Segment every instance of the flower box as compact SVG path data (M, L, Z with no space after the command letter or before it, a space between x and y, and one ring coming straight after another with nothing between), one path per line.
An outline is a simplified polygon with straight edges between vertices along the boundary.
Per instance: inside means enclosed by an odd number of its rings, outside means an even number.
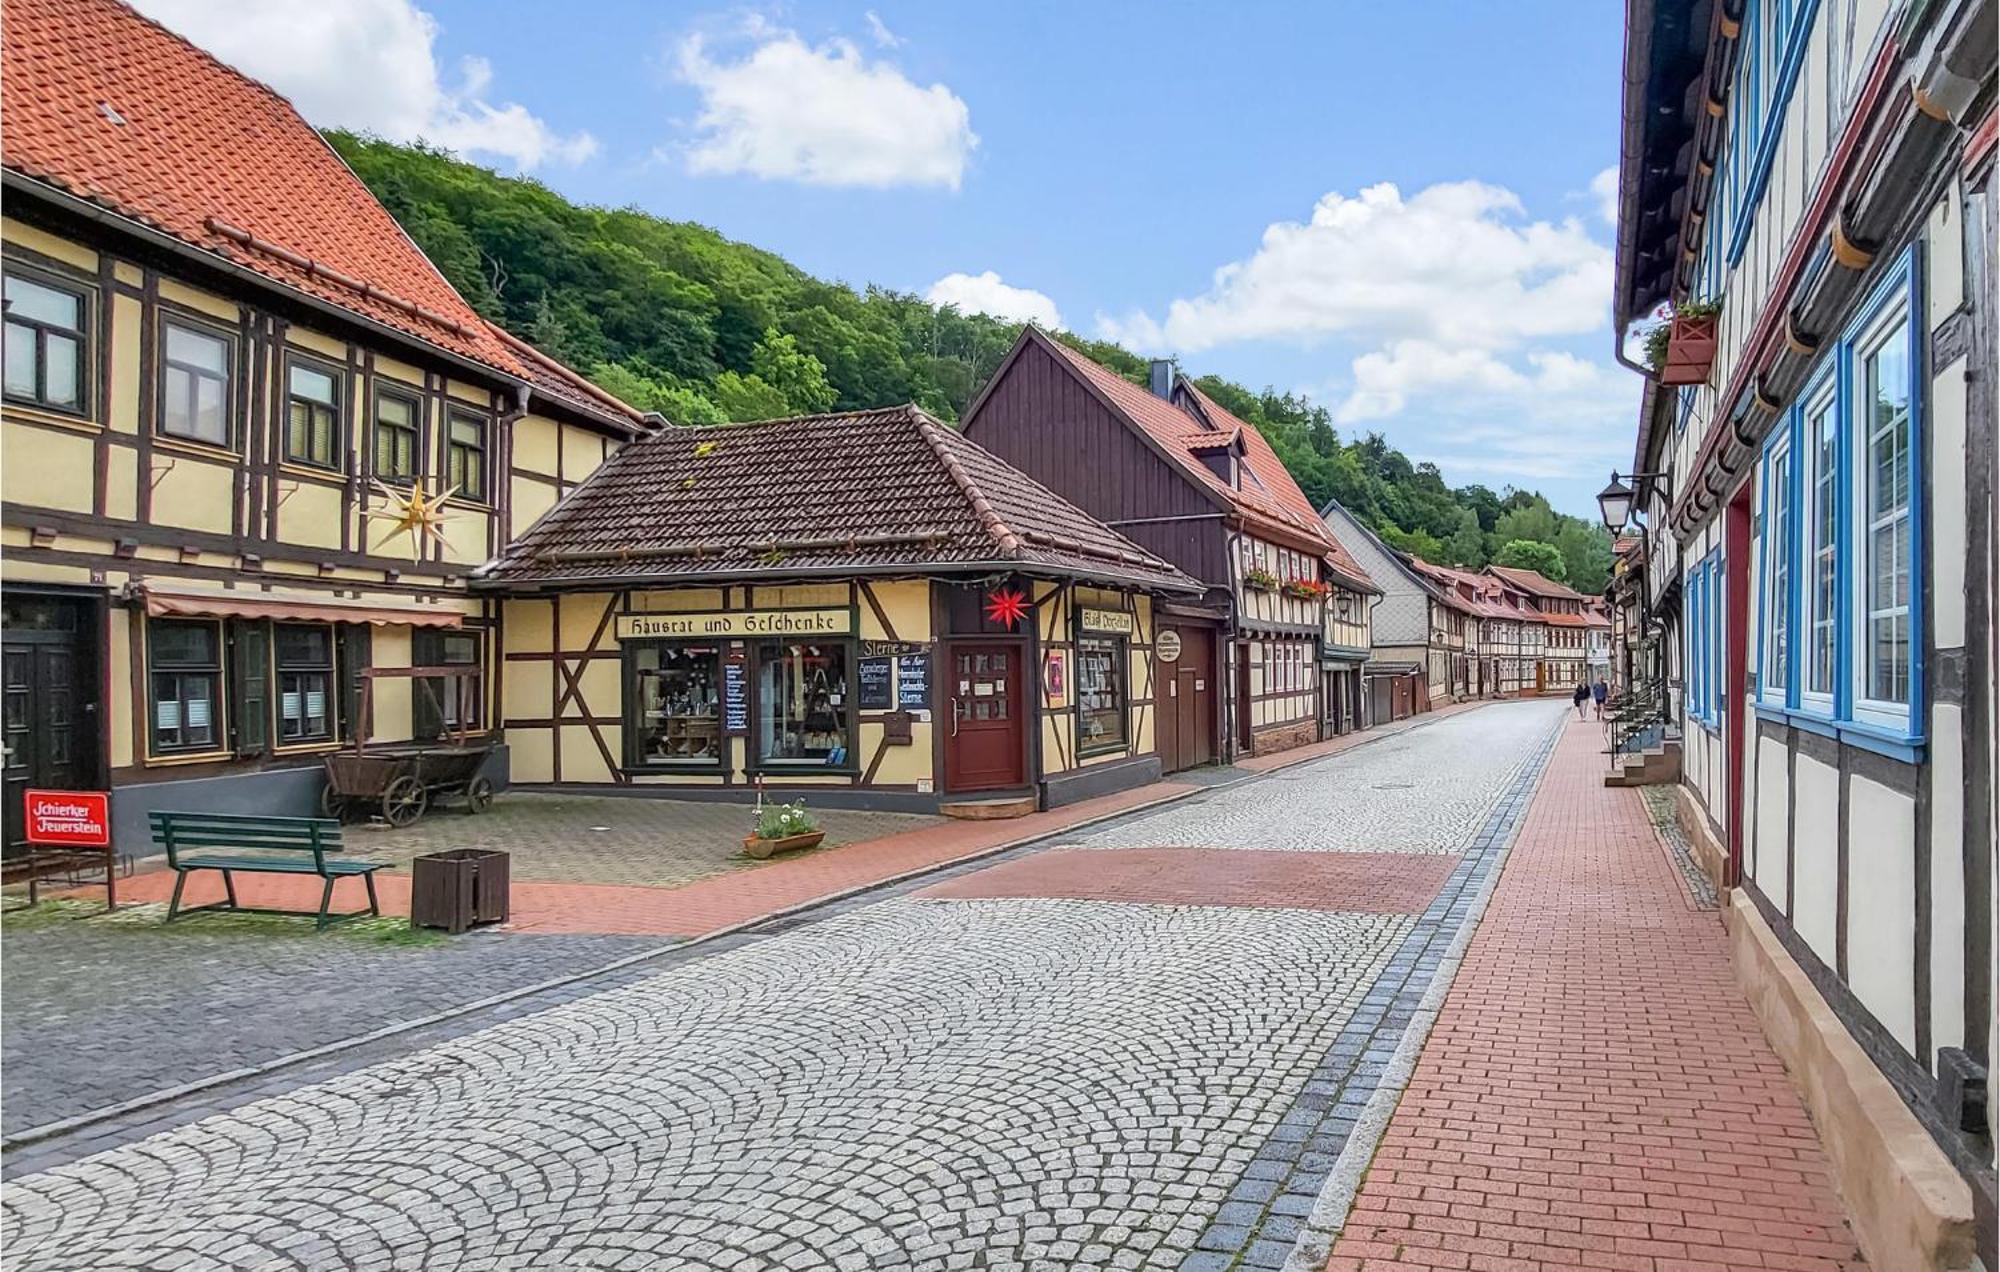
M1285 595L1300 600L1323 603L1329 592L1327 585L1319 581L1306 579L1295 579L1286 582L1281 589Z
M777 838L764 838L754 835L744 837L742 848L744 855L758 860L767 859L779 852L808 849L819 846L825 836L825 831L811 831Z
M1659 367L1659 382L1666 386L1700 385L1707 382L1717 353L1717 316L1712 313L1677 314L1671 319L1664 357Z
M1242 577L1243 586L1249 589L1263 591L1276 591L1280 583L1277 576L1268 571L1255 568L1245 571Z

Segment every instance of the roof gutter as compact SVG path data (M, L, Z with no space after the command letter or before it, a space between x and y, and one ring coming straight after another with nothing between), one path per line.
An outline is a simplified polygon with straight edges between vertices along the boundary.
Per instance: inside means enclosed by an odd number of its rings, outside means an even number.
M1651 60L1657 0L1625 0L1626 21L1623 78L1618 217L1614 273L1613 335L1615 359L1622 365L1646 375L1651 374L1626 357L1622 346L1631 316L1628 306L1634 271L1643 176L1647 81Z
M615 591L630 588L658 589L752 580L767 582L796 578L859 577L935 577L940 575L1010 573L1108 583L1154 591L1202 595L1208 588L1192 579L1184 583L1107 571L1067 569L1013 559L999 559L987 561L955 562L924 569L903 565L867 566L845 565L802 567L780 570L757 566L671 575L645 574L548 576L527 581L475 576L468 580L471 590L487 592L530 593L553 591Z
M357 312L322 299L179 238L11 168L0 170L0 187L45 201L66 211L107 226L184 259L192 260L260 289L279 292L301 306L367 330L397 344L415 348L482 377L515 388L524 387L524 380Z

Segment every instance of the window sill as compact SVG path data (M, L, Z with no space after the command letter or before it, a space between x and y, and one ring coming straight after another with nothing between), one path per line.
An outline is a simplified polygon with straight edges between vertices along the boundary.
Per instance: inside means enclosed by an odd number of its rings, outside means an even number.
M57 408L40 406L7 398L4 402L4 414L10 420L52 427L87 435L94 435L107 431L103 424L83 413L70 413Z
M650 774L687 775L723 775L728 771L719 759L710 761L693 760L674 762L666 761L625 765L620 768L620 772L634 776L641 776Z
M302 460L288 459L281 462L278 470L281 476L313 480L319 482L336 485L346 485L348 478L348 472L342 468L324 466Z
M1784 724L1833 739L1857 749L1865 750L1907 763L1921 763L1925 759L1926 739L1921 736L1901 735L1876 727L1858 723L1837 721L1795 709L1788 709L1759 704L1755 710L1758 718Z
M272 755L296 755L325 754L338 751L346 744L337 739L325 739L285 744L272 745L271 751Z
M197 752L174 752L163 754L149 754L144 762L147 767L163 767L227 761L234 758L233 752L225 749Z
M198 440L184 438L155 429L153 440L155 448L196 458L234 464L243 463L243 456L239 451Z

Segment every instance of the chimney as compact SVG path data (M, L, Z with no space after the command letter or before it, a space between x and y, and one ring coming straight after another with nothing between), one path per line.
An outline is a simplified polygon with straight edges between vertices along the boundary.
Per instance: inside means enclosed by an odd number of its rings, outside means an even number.
M1169 359L1155 359L1150 362L1149 375L1149 387L1155 395L1164 399L1171 399L1174 382L1175 369L1173 361Z

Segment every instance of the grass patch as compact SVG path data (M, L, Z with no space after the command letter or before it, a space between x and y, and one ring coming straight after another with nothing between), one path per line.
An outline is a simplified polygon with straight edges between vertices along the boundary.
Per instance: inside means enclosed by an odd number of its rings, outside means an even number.
M322 937L398 946L429 947L449 939L442 931L411 928L405 917L390 915L351 920L318 932L313 918L253 913L206 912L184 915L171 924L164 923L168 905L159 902L131 903L107 914L100 901L71 898L45 900L34 908L9 908L0 919L0 930L9 933L38 930L73 923L101 930L154 933L170 937L187 935L267 940Z

